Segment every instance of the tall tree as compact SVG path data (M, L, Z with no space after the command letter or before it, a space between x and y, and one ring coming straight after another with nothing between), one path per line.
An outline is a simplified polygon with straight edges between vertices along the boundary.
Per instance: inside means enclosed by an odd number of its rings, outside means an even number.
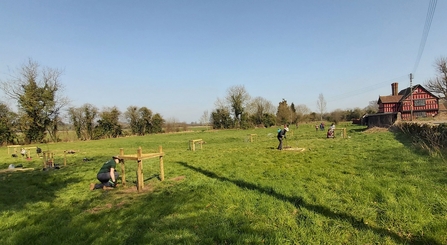
M92 105L92 104L87 103L82 106L83 118L83 127L85 130L85 138L88 139L93 139L94 135L94 133L95 121L97 117L99 112L98 108Z
M57 141L57 124L61 109L68 104L68 99L60 95L62 88L62 84L60 80L62 73L60 70L48 68L40 68L38 63L30 59L22 67L18 69L17 74L7 81L2 81L1 86L6 95L12 99L17 101L19 110L23 112L22 120L26 121L24 129L25 139L28 143L35 142L41 142L44 138L46 132L49 132L50 136L53 141Z
M159 113L155 113L152 118L152 122L150 130L151 133L162 133L163 131L163 125L165 122L165 121Z
M438 73L436 77L431 79L426 82L425 87L430 91L444 99L446 99L447 97L447 57L442 57L438 59L437 59L435 63L435 67L437 72Z
M77 135L78 139L85 140L93 139L94 135L94 128L95 120L98 115L98 109L92 105L87 103L80 107L70 107L68 110L68 115L69 119L72 124Z
M139 124L140 130L139 134L142 135L143 135L154 132L155 130L152 129L152 126L158 123L160 123L156 120L159 120L158 116L156 117L154 122L155 124L153 124L153 114L151 110L146 107L141 107L139 110ZM161 117L161 123L163 123L163 119Z
M319 112L320 116L320 120L323 120L323 116L326 111L326 102L322 93L320 93L317 101L317 108Z
M285 99L283 99L279 104L277 110L276 116L276 120L278 124L287 124L291 122L291 111Z
M243 113L247 103L249 102L250 98L250 96L243 85L239 85L237 86L233 86L228 89L227 92L226 100L229 104L234 116L234 120L238 127L240 127L241 123L241 114Z
M124 114L124 115L127 120L129 124L131 129L131 133L134 135L140 134L141 130L140 129L139 121L140 122L139 118L138 107L134 106L129 106Z
M211 122L214 129L229 129L233 125L233 121L230 115L230 113L228 109L224 108L216 108L211 114Z
M16 122L17 114L11 111L7 105L2 103L0 103L0 145L4 144L5 143L10 144L14 144L14 141L17 137L16 133L17 127Z
M78 139L81 139L82 135L82 112L81 108L71 107L69 107L67 112L69 117L69 121L70 121L74 128L74 130Z
M100 119L97 121L98 123L95 128L96 136L98 138L106 137L107 138L115 138L122 135L122 128L119 122L119 117L121 113L116 107L111 107L113 108L106 108L101 112L99 114Z

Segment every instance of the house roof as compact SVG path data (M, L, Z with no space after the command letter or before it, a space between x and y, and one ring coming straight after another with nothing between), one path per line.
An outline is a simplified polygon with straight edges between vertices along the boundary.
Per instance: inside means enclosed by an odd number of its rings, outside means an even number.
M421 88L431 95L436 98L438 98L439 97L435 95L429 91L419 84L413 86L411 90L410 87L408 87L402 90L397 94L402 95L402 97L401 101L405 100L411 93L411 91L415 91L416 89L416 88L420 87Z
M388 103L397 103L402 99L402 95L392 95L388 96L379 96L379 101L377 102Z
M379 97L378 103L382 102L383 103L398 103L404 101L411 93L411 91L415 91L417 89L416 88L420 87L428 93L432 95L434 97L439 98L427 90L422 86L419 84L412 86L412 90L410 87L408 87L402 90L397 94L399 95L380 96Z

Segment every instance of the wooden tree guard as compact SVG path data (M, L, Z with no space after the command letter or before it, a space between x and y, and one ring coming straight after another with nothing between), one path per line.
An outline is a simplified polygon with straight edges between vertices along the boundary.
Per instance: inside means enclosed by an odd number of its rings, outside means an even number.
M50 167L54 167L54 153L49 151L44 151L42 152L43 154L43 168Z
M251 142L255 141L254 140L257 136L257 134L248 134L250 141Z
M342 132L342 138L347 138L346 128L335 128L335 130L341 130Z
M197 139L195 140L190 140L189 143L189 148L190 150L195 151L195 143L199 143L200 145L200 149L202 149L203 140L201 139Z
M160 180L163 181L164 179L164 173L163 158L164 154L162 150L162 146L159 146L159 152L157 153L142 154L142 150L140 146L138 149L136 155L124 155L124 151L123 148L120 148L120 152L118 158L120 159L121 163L121 174L122 184L125 185L126 183L125 160L136 160L138 165L137 172L136 170L137 180L137 189L138 191L142 190L144 186L143 169L143 164L142 160L146 159L159 157L160 171Z
M22 146L20 145L9 145L8 147L7 145L8 154L9 156L11 147L13 151L11 152L16 153L18 153L17 149Z
M43 158L43 166L45 169L48 165L48 167L54 167L54 153L50 151L44 151L42 152ZM66 151L64 151L64 166L66 166Z

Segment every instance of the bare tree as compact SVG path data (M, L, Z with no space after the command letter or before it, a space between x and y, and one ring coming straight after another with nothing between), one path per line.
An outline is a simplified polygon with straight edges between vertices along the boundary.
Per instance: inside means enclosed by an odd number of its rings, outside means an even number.
M436 70L438 74L437 77L431 79L426 82L425 86L429 91L434 93L438 95L443 99L447 98L447 58L445 57L441 57L436 60L435 65Z
M239 85L237 86L233 86L228 89L227 92L226 100L230 106L231 109L234 115L234 119L236 123L240 126L241 124L241 114L243 113L247 103L249 102L250 98L250 96L243 85Z
M305 119L311 112L311 111L306 105L302 104L295 106L296 113L296 117L297 121L301 121Z
M323 118L323 115L326 111L326 102L322 93L320 93L317 101L317 107L318 111L320 114L320 120L324 119Z
M202 115L200 119L200 123L203 125L205 125L208 130L208 126L210 122L210 118L208 110L205 110Z
M251 116L251 120L255 125L259 125L264 124L265 119L266 115L274 115L275 113L275 108L273 104L265 98L258 96L251 100L248 104L246 110L249 114Z
M370 101L367 107L364 108L365 113L370 114L374 114L378 112L379 106L377 102L377 100L373 100L375 101Z

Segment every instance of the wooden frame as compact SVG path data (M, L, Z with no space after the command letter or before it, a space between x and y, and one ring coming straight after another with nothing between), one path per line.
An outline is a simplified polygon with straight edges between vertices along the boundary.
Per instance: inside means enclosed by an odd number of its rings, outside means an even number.
M43 167L43 168L50 167L54 168L54 157L55 153L50 151L42 151ZM64 151L64 165L65 167L67 162L66 159L66 151Z
M136 155L125 155L124 153L124 149L120 147L120 152L118 156L120 160L121 164L121 176L122 184L125 185L126 183L125 160L132 160L137 161L138 167L136 174L137 174L137 190L140 191L142 190L144 186L143 169L143 164L142 160L147 159L159 157L160 171L160 180L163 181L164 179L164 173L163 158L164 154L162 150L162 146L159 146L159 152L157 153L153 153L143 154L142 152L142 148L140 147L138 148L137 153Z
M195 144L198 143L200 144L200 149L202 149L203 141L202 139L196 139L194 140L190 140L189 143L189 148L190 150L195 151Z
M347 138L346 128L335 128L335 130L341 130L342 132L342 138ZM335 136L335 131L334 134Z
M249 141L252 142L253 142L256 137L257 139L257 134L248 134L249 138Z

